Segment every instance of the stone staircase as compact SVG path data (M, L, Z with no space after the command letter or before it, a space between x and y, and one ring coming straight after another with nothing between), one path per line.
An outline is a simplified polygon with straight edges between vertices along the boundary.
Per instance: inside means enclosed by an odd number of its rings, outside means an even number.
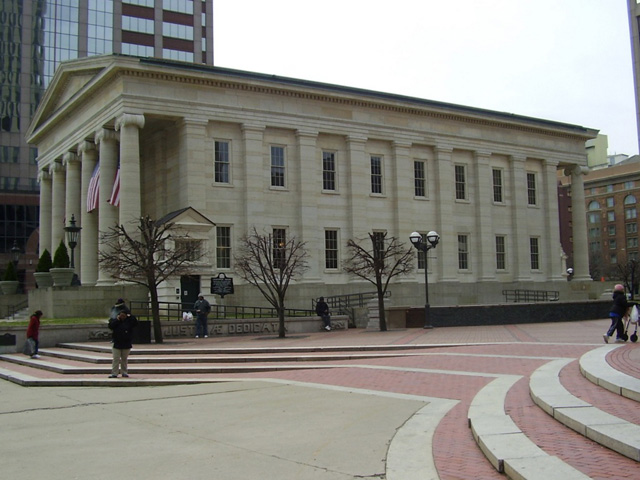
M640 379L615 369L607 361L607 356L619 349L632 346L608 345L588 351L577 360L572 358L548 359L529 376L500 374L474 395L467 412L468 423L477 445L497 472L504 473L508 479L539 480L605 478L624 478L615 476L590 477L554 452L554 445L568 444L572 449L592 451L594 442L603 447L602 452L611 462L640 462ZM414 351L434 347L423 345L334 346L263 348L222 348L211 346L140 346L133 350L129 362L130 379L109 379L111 356L110 344L96 344L62 344L54 348L41 349L41 359L33 359L17 353L0 355L0 378L25 386L135 386L181 384L228 381L235 375L301 370L340 368L345 366L342 362L375 360L419 354ZM522 420L526 414L509 409L507 400L521 380L527 381L529 395L536 407L554 421L553 432L535 430L546 427L525 427ZM553 445L544 445L540 438L547 434L556 438ZM571 431L579 433L570 437Z

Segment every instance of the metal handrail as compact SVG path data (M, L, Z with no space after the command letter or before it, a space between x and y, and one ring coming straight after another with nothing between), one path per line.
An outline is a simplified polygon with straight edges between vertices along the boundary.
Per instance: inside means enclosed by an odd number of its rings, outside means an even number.
M517 303L522 302L536 303L534 302L542 302L559 301L559 291L528 290L518 289L515 290L503 290L502 293L504 295L506 303L510 301Z
M28 298L23 301L17 304L13 305L7 305L7 313L6 317L10 317L15 318L15 313L26 308L28 308L29 304L28 302Z
M364 307L368 301L377 297L377 292L363 292L354 294L340 295L325 297L325 301L331 309L335 309L336 311L345 313L346 308ZM315 307L319 299L315 298L312 301L312 308L315 312ZM387 291L384 296L387 298L391 296L391 292Z
M213 303L209 317L211 320L220 319L244 319L267 318L278 318L276 309L272 307L234 306L217 305ZM192 303L172 302L159 302L160 314L161 321L171 321L182 320L184 312L190 312L196 314ZM152 318L151 302L145 301L131 301L130 306L133 313L141 320L147 320ZM315 312L310 310L298 309L285 309L285 317L302 317L315 316Z

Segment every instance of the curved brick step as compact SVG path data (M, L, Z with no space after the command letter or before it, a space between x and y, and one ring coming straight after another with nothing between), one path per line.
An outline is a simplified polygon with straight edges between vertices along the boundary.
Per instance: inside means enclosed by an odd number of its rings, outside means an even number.
M576 397L564 388L559 378L560 371L573 359L559 359L547 363L539 368L531 375L529 385L531 397L535 403L547 413L566 426L588 438L610 449L636 461L640 461L640 426L605 412Z
M606 360L607 354L624 345L608 345L590 351L582 356L579 361L580 369L583 376L593 383L612 392L627 398L640 402L640 379L631 376L612 367Z
M469 408L468 415L469 423L474 439L489 461L499 472L505 473L509 479L527 480L585 480L589 477L567 464L557 457L549 455L530 440L524 434L504 411L505 398L509 390L521 377L505 375L494 380L481 389L475 396Z

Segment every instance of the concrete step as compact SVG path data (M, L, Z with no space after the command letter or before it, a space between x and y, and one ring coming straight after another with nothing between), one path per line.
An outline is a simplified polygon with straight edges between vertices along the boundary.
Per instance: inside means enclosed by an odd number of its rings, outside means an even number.
M621 396L640 402L640 379L631 376L614 368L607 362L606 357L608 353L622 347L622 345L608 345L588 352L580 358L580 369L582 374L593 383Z
M531 397L536 404L555 419L580 434L610 449L636 461L640 461L640 426L604 411L572 394L562 384L559 377L562 369L573 360L569 359L559 359L547 363L539 368L531 375L529 385ZM600 355L605 355L608 349L598 349Z

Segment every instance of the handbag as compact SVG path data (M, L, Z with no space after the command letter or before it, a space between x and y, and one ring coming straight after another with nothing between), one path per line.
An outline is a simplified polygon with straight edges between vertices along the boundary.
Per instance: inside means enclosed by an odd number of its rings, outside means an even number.
M24 345L23 350L23 354L30 356L34 355L35 351L35 341L31 338L27 338Z

